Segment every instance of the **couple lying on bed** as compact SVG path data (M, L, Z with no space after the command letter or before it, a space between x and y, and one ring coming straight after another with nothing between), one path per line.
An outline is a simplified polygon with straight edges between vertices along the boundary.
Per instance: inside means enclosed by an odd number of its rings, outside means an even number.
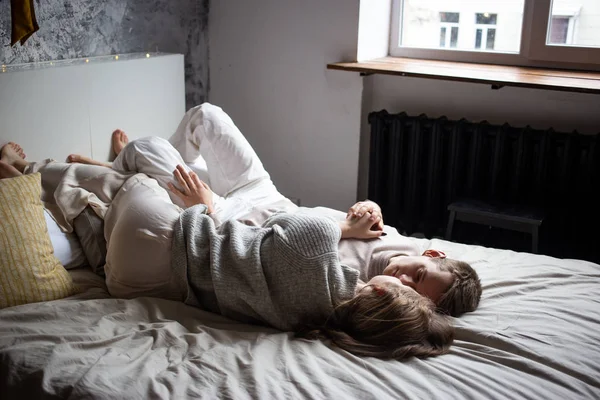
M481 287L476 272L466 263L445 258L435 251L420 256L410 241L386 227L390 234L382 237L384 228L380 207L369 201L356 203L342 219L322 209L300 209L278 192L254 151L230 118L219 107L204 104L189 111L169 142L159 138L145 138L129 143L123 131L113 133L113 147L117 155L110 170L125 177L104 215L107 250L105 270L107 287L112 295L118 297L154 296L175 299L245 322L266 324L282 330L294 330L304 337L328 339L338 346L356 354L398 359L410 356L426 357L446 353L453 339L453 329L444 313L456 316L476 308L481 294ZM49 176L56 162L30 163L20 157L18 145L11 144L2 148L1 177L38 171ZM200 159L205 160L208 185L190 168ZM69 161L93 164L103 164L72 154Z

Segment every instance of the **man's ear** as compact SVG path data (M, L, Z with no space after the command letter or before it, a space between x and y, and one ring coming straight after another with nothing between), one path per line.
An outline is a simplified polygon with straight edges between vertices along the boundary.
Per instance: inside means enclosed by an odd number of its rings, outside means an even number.
M432 249L427 249L429 250L424 251L422 255L427 257L434 258L446 258L446 254L443 252L438 250Z

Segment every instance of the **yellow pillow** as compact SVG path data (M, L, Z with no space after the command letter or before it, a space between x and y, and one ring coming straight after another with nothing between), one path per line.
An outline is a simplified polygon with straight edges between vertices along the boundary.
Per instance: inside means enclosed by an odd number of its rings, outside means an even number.
M41 191L41 175L38 173L0 180L0 309L21 304L59 299L73 294L75 290L71 277L54 255L43 213L43 207L40 199Z

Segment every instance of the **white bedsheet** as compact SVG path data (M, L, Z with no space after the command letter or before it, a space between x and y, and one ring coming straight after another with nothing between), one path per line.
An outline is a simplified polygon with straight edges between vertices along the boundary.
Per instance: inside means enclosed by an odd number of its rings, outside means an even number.
M101 279L86 270L70 271L85 292L68 299L20 306L0 311L0 391L3 399L24 399L44 397L118 399L172 398L290 399L294 398L359 399L600 399L600 266L590 263L458 244L437 240L414 239L422 249L433 248L445 251L449 256L471 262L480 274L484 288L480 309L455 320L457 337L450 354L425 360L411 359L401 362L356 357L321 343L293 339L291 334L242 324L175 302L149 298L126 300L109 298Z

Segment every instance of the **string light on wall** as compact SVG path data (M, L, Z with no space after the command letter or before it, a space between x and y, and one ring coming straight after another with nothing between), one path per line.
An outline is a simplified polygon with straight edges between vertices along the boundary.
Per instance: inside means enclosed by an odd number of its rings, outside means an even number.
M50 69L59 68L66 65L74 65L91 64L95 65L99 62L115 61L126 62L129 60L146 58L147 59L161 57L163 53L157 52L154 53L148 52L146 53L116 54L111 54L99 56L83 56L77 59L59 60L61 59L40 61L42 62L15 65L7 64L0 64L0 74L5 72L9 73L18 70L45 68Z

